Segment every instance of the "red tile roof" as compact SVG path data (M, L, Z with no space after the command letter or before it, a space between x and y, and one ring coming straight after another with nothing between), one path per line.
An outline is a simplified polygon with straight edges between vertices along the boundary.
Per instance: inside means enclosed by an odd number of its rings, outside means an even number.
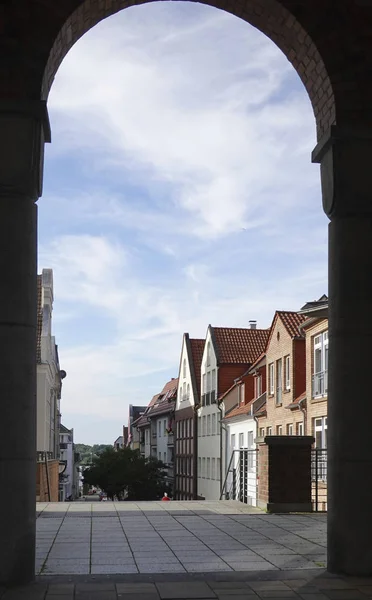
M304 337L299 327L306 319L305 315L301 315L296 312L284 311L277 311L278 316L280 317L289 334L292 338L299 337Z
M36 356L37 364L41 364L41 343L42 323L43 319L42 300L42 276L37 274L37 341Z
M229 328L211 327L212 337L217 355L218 364L252 364L262 353L265 350L270 331L267 329L257 329Z
M251 403L247 404L236 407L229 412L225 417L225 419L227 419L238 416L245 415L251 412Z
M196 381L197 390L201 390L201 366L204 349L205 343L205 339L189 339L191 348L191 356L193 363Z

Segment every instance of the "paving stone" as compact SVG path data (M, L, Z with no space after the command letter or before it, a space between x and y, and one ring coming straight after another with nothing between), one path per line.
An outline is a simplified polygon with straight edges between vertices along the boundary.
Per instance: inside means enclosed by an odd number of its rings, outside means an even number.
M171 600L192 599L216 598L216 595L212 589L204 582L188 582L186 583L173 582L171 583L165 582L156 584L161 600L173 599Z
M122 595L131 594L148 594L157 595L157 589L154 583L117 583L116 587L118 594L124 594Z
M96 592L94 591L92 592L76 592L75 596L76 600L117 600L117 596L116 591L100 591Z
M134 562L133 564L115 565L92 565L90 572L92 575L97 574L110 574L114 575L127 574L131 574L138 573L138 570Z
M72 593L74 592L75 586L73 583L57 583L55 584L49 584L48 589L48 594L52 595Z

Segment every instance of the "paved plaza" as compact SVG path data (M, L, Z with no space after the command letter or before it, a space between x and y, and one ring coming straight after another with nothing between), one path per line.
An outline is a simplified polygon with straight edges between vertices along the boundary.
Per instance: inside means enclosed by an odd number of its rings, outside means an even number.
M0 590L0 600L297 600L361 600L372 597L372 579L334 577L325 572L326 516L320 514L298 515L268 515L236 502L182 502L120 503L76 502L37 504L37 577L35 582L26 586Z
M83 502L38 504L36 563L36 573L42 576L53 575L98 574L193 573L317 569L326 567L326 516L318 514L306 515L268 515L238 502L160 502L143 502L93 503Z

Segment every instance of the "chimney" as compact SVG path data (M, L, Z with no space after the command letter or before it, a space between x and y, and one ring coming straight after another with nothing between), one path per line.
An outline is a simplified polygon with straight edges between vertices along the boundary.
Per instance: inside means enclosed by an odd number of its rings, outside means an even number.
M250 329L256 329L257 327L257 321L255 320L250 320L249 323Z

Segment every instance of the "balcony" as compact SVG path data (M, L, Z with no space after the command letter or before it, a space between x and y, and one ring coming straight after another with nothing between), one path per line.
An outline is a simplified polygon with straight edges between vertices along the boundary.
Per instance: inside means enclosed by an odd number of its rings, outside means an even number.
M45 456L46 454L47 460L53 460L53 452L36 451L36 458L37 462L45 462Z
M321 397L327 395L328 389L328 370L316 373L312 376L312 396L313 398L317 397Z
M169 434L168 432L168 437L167 442L168 446L173 446L174 444L174 434L175 433L171 432Z

